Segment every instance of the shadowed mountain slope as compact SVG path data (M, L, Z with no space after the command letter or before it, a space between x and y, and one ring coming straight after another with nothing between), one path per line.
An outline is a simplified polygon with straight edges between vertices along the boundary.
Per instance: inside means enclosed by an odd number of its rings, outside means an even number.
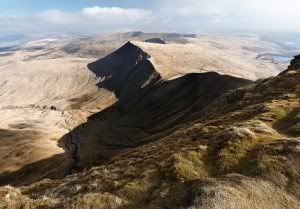
M153 39L148 39L143 42L146 42L151 43L162 44L166 44L166 43L163 39L157 38L151 38Z
M5 176L4 182L9 182L7 173L27 170L23 176L28 178L27 183L41 178L57 176L48 174L52 171L61 171L58 176L64 176L72 165L68 159L74 155L65 155L64 139L69 138L70 134L64 135L86 121L90 115L100 112L97 116L107 117L98 129L90 133L97 133L92 139L105 138L105 143L110 140L123 142L129 146L127 141L133 137L134 144L144 143L161 138L155 133L155 129L163 134L180 121L184 122L186 117L192 113L197 111L213 100L214 96L204 99L199 105L196 98L205 93L206 88L193 88L201 82L207 82L210 88L219 87L204 74L198 78L198 73L216 72L221 74L235 76L250 79L263 78L278 74L277 67L266 60L256 60L257 53L282 53L276 45L258 40L244 38L206 35L202 36L173 34L149 34L138 32L131 33L104 35L82 39L66 39L62 40L52 39L46 39L30 42L11 49L11 55L0 58L0 135L0 176ZM124 46L124 53L117 52L101 61L95 62L95 57L102 58L126 43L129 39L134 41ZM158 38L165 40L167 44L162 44L139 42L152 38ZM58 169L53 167L56 163L49 162L50 157L55 157L55 162L61 161L64 168ZM106 122L112 119L112 108L118 119L122 113L122 120L114 119L114 122ZM260 51L253 52L243 47L260 47ZM23 178L11 175L12 179L22 183ZM115 152L104 152L96 160ZM219 83L220 91L216 95L222 91L223 81ZM73 138L80 138L76 131ZM106 127L114 127L118 131L112 130ZM130 127L137 127L128 133ZM114 65L117 70L112 73ZM160 96L165 99L160 102ZM95 72L101 74L96 77ZM110 114L103 114L104 110ZM88 65L91 61L96 63ZM128 124L129 128L123 128ZM38 165L42 161L43 166ZM189 87L185 88L187 82ZM172 91L174 95L170 97Z
M175 130L177 125L187 122L190 116L200 111L227 91L251 84L251 81L226 75L221 75L215 72L199 73L192 73L173 79L164 79L166 71L162 71L153 63L149 54L133 43L129 42L115 52L102 59L88 65L88 68L97 76L99 92L109 92L117 97L118 101L111 106L98 113L94 114L89 117L88 121L80 125L61 138L58 142L66 151L66 155L60 155L55 158L55 163L60 158L64 165L60 170L54 169L51 161L47 167L47 160L41 161L42 165L46 165L46 175L44 174L45 166L40 166L38 162L31 166L29 165L14 174L10 173L5 173L0 176L0 183L22 184L22 182L28 182L46 177L58 177L89 166L100 163L128 150L160 139ZM98 103L105 103L107 98L103 97L104 102L100 98ZM21 181L18 176L24 176ZM32 175L27 175L30 171Z
M282 72L287 66L289 57L295 52L283 50L277 44L251 38L204 35L154 34L135 33L113 34L83 39L65 40L43 40L27 43L5 52L0 57L0 185L10 184L15 186L28 185L20 188L0 187L0 208L129 208L245 208L269 209L299 208L299 129L299 82L299 55L294 59L287 71ZM143 41L155 37L165 40L166 44L148 43ZM134 40L120 48L127 40ZM244 79L254 80L268 78L252 82Z
M158 140L163 136L171 132L175 126L188 120L190 116L201 110L227 91L238 88L242 86L249 85L251 81L211 72L198 74L193 73L171 80L164 80L160 72L152 62L150 55L134 44L129 42L112 54L100 60L93 63L88 66L102 81L97 86L114 92L118 99L114 105L101 112L90 116L88 121L78 127L66 136L67 140L66 147L71 147L71 150L76 150L76 165L82 167L93 164L100 160L107 159L113 156L118 152L144 144Z
M299 55L292 62L289 68L276 77L258 81L249 86L230 91L222 95L193 115L189 121L178 126L159 140L129 149L124 153L116 156L98 166L78 174L72 175L60 180L44 180L19 189L7 186L0 189L0 204L5 207L22 208L26 207L61 208L118 208L122 209L141 208L150 209L154 208L203 209L235 208L268 209L298 209L300 205L300 169L299 141L300 82ZM88 121L100 124L101 118L98 113ZM111 122L108 126L115 125ZM92 133L88 130L85 134Z

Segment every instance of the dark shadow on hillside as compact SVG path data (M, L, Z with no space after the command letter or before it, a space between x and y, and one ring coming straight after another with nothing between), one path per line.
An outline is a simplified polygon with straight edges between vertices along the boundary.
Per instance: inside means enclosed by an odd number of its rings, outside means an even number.
M191 74L169 81L160 82L155 85L145 89L138 93L124 106L121 101L103 111L90 116L87 122L78 126L59 140L59 146L64 148L66 153L33 163L15 172L0 175L0 185L10 184L17 185L22 185L31 183L44 178L60 178L96 164L100 164L112 158L116 155L127 151L137 146L158 140L173 131L178 124L186 122L192 114L201 112L201 110L212 102L226 91L251 83L251 82L228 76L222 76L216 73L206 73L202 74Z
M29 164L14 172L0 172L0 186L7 185L5 184L20 185L29 184L35 181L45 178L61 178L65 176L68 171L72 161L67 154L60 154L52 157ZM43 133L33 129L33 127L28 124L17 124L14 126L10 126L14 129L0 129L0 145L5 147L13 145L15 146L14 150L7 150L7 152L1 153L1 161L5 162L5 159L9 160L11 158L30 157L30 155L23 155L28 150L24 150L23 144L28 144L28 145L36 140L40 137L43 137ZM59 140L58 145L60 147L64 147L63 140ZM11 162L7 162L7 166L10 166Z
M300 112L300 108L295 108L295 109L290 112L290 113L273 125L273 127L281 133L284 134L289 135L293 137L297 137L300 136L300 120L299 116Z
M149 60L149 55L144 52L139 48L130 43L126 43L122 48L102 59L88 65L89 70L95 73L100 79L98 87L106 89L115 93L119 100L118 102L104 110L89 117L87 122L80 125L72 130L58 141L59 145L65 149L66 154L57 156L28 165L18 171L0 176L0 185L9 184L17 185L22 184L27 184L45 178L58 178L81 170L97 164L101 164L119 154L138 146L158 140L175 130L177 125L187 122L193 114L198 113L207 106L227 91L251 84L251 81L238 78L213 72L197 74L195 73L186 75L173 80L163 81ZM62 163L62 167L55 168ZM35 179L30 177L35 175Z
M51 179L57 179L65 177L67 172L68 168L71 165L66 163L67 161L65 160L67 156L64 154L59 154L47 159L41 160L25 166L18 170L14 172L10 172L2 173L0 175L0 186L10 185L15 186L19 186L28 185L34 182L39 181L46 178Z

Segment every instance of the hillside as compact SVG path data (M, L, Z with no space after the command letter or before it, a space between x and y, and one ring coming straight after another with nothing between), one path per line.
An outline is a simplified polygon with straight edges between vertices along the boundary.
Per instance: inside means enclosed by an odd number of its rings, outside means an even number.
M76 165L85 167L95 161L106 159L117 153L133 147L160 139L164 135L172 131L173 127L182 122L188 120L191 115L199 111L212 102L225 92L243 86L251 84L251 81L212 72L206 73L187 73L183 76L175 79L167 80L165 78L164 72L152 62L151 56L137 46L129 42L112 54L104 58L89 65L90 70L94 72L98 77L107 78L98 84L99 89L103 88L115 93L119 101L103 111L90 116L88 121L73 130L66 138L67 146L76 144ZM71 150L75 149L71 146Z
M115 92L118 101L106 109L89 117L88 121L78 126L63 138L69 153L73 156L73 169L77 169L90 162L99 160L96 166L58 180L43 180L24 187L16 188L7 186L0 189L0 206L15 208L33 207L52 208L135 208L234 208L260 208L271 209L293 208L298 209L300 205L300 176L299 133L300 89L300 56L295 57L288 69L277 76L255 82L249 86L250 81L216 73L193 73L173 79L165 80L162 71L152 62L150 54L141 48L129 43L118 51L88 66L100 79L97 87ZM23 179L4 178L16 184L22 184ZM11 172L10 177L16 175Z
M224 91L238 87L243 83L233 84L231 76L242 78L246 80L255 80L276 75L285 68L286 62L273 62L272 56L285 54L287 52L274 43L263 41L259 39L246 37L181 34L131 32L110 34L83 38L46 39L29 42L21 45L0 49L0 171L0 175L9 182L6 176L10 173L20 171L27 179L10 177L24 184L32 182L45 177L62 177L71 172L74 163L72 147L66 142L73 130L77 130L80 125L88 121L88 117L96 113L111 119L104 122L100 127L104 126L105 134L99 136L107 141L125 134L126 138L119 141L126 141L133 135L137 138L142 135L140 139L134 141L148 141L149 135L153 135L153 130L160 130L162 135L165 135L164 131L187 118L192 112L197 111L224 92L214 88L214 79L220 81L219 88L224 87ZM202 98L208 89L204 88L200 91L189 93L198 86L202 88L201 83L204 79L215 94L197 108L189 108L198 97ZM147 43L152 39L163 39L167 44ZM107 134L112 131L108 126L112 123L118 130L116 135ZM126 122L131 127L139 128L132 130L120 130ZM135 62L139 63L139 70L135 71L131 69L135 67ZM259 57L259 55L268 53L268 57ZM117 109L116 114L111 118L112 111ZM131 114L122 115L126 110ZM148 96L144 101L143 97L144 93ZM165 110L169 114L166 118L164 114ZM161 96L167 99L160 102ZM132 44L126 44L130 39ZM198 73L205 73L201 77ZM145 61L143 66L140 60ZM185 88L186 83L191 84ZM158 92L154 94L151 89ZM132 113L135 108L137 113ZM122 120L118 121L121 116Z
M30 42L25 44L9 48L0 53L0 65L7 64L18 61L23 62L38 60L74 58L79 58L82 60L103 58L118 49L129 41L140 42L139 46L145 45L147 52L152 52L153 56L162 57L167 68L172 68L173 63L180 66L180 69L173 69L176 71L186 67L191 68L195 71L215 71L229 73L237 73L245 78L254 80L260 78L264 78L276 75L287 67L289 61L295 52L284 49L277 43L264 41L259 38L221 35L214 35L178 34L156 33L131 32L129 33L120 33L106 34L92 37L67 39L48 39ZM167 44L147 44L149 40L162 40ZM178 63L178 57L182 57L182 63Z
M158 140L172 131L173 127L188 119L190 115L201 110L225 92L251 83L251 81L212 72L198 74L186 72L184 76L169 80L165 78L168 72L160 70L161 68L153 63L150 55L137 45L129 42L118 50L104 58L92 63L88 64L89 70L94 74L98 81L98 91L90 91L94 97L86 97L84 101L79 100L77 105L82 106L81 103L90 103L99 105L103 110L89 116L87 122L83 121L79 126L73 128L67 133L57 140L58 149L66 151L51 152L52 156L48 160L44 154L33 163L28 163L20 169L0 175L0 184L27 184L46 177L57 178L108 159L130 148L153 141ZM23 158L28 155L22 150L25 146L21 146L10 155L17 154L22 151ZM34 136L34 142L40 144L50 144L45 140L47 136L46 134L37 142ZM116 96L115 103L105 107L112 96ZM72 110L63 113L58 120L69 115L74 114ZM24 144L24 139L19 137L16 141ZM13 136L7 139L8 143L12 142ZM77 111L75 116L85 114ZM77 84L77 90L83 92ZM4 162L3 168L9 168ZM5 135L10 130L3 130ZM96 82L95 78L88 81ZM23 126L30 125L27 121ZM37 132L40 137L45 131L41 133ZM44 149L37 149L39 153ZM14 164L14 160L7 163ZM55 108L54 113L60 110ZM57 86L60 82L55 80ZM5 151L2 155L7 156ZM76 79L81 78L76 75ZM53 114L53 110L48 110ZM7 145L14 146L12 143ZM57 167L58 162L61 166ZM61 93L63 91L54 91ZM28 153L30 157L34 158Z

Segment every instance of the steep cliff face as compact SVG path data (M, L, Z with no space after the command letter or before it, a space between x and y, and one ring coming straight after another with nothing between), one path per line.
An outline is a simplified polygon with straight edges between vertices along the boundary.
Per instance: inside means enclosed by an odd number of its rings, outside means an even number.
M253 82L246 80L226 75L221 75L215 72L201 73L191 73L175 79L168 80L164 80L159 70L151 60L151 56L136 45L129 42L112 54L88 66L101 79L97 87L106 89L115 93L118 98L118 102L104 111L93 115L89 119L86 123L78 127L69 134L70 138L67 141L67 146L76 144L76 165L82 167L95 163L104 159L108 159L120 152L124 152L127 148L132 148L161 139L164 136L172 131L180 123L187 122L190 116L201 110L227 91L247 85Z
M150 55L145 52L140 48L130 42L128 42L118 50L107 56L95 62L88 65L88 67L100 80L97 87L106 89L115 93L121 103L126 103L131 100L143 89L150 86L150 87L161 80L161 76L155 70L155 68L152 64L149 59Z

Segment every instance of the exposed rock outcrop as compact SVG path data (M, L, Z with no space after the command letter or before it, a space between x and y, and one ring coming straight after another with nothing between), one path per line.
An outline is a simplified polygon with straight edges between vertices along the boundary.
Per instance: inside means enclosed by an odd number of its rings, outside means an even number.
M295 56L293 60L292 60L290 65L289 68L289 69L293 69L291 70L296 69L300 69L300 55L296 55L298 56Z
M151 38L153 39L148 39L143 42L145 42L152 43L161 44L165 44L167 43L163 40L159 38Z

